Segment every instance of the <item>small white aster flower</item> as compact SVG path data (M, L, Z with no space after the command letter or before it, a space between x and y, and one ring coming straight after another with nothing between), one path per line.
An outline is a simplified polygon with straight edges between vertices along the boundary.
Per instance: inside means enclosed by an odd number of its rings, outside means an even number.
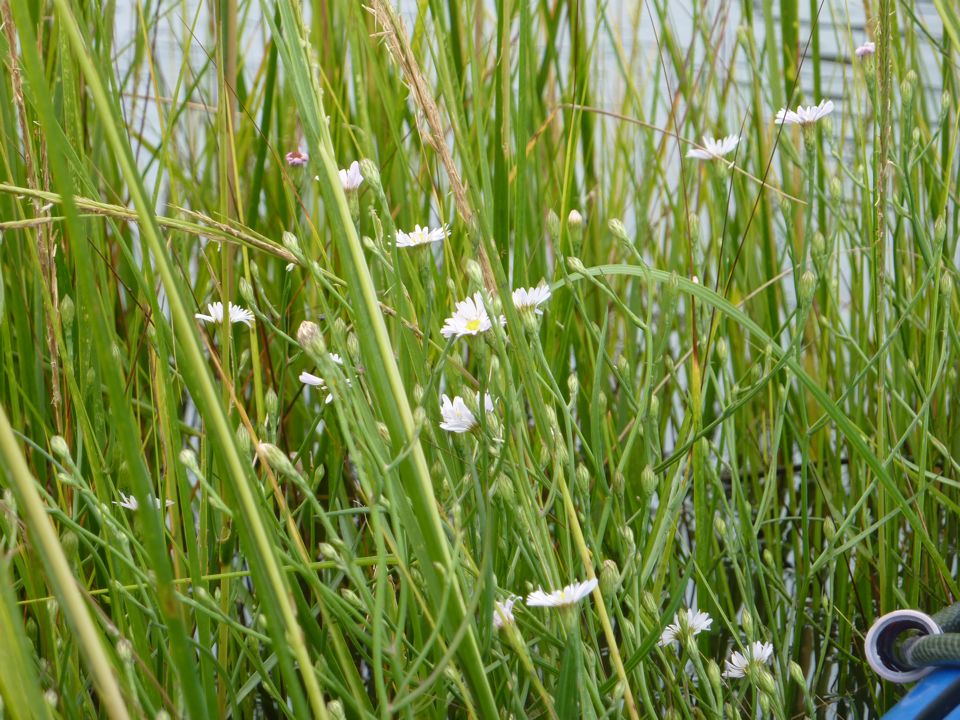
M729 135L719 139L703 136L702 141L702 147L689 149L685 157L703 160L711 160L721 158L736 149L740 141L739 137L735 135Z
M242 323L251 327L255 316L252 311L230 302L228 305L228 310L229 320L231 324ZM220 301L207 304L208 314L196 313L195 318L203 322L220 323L223 321L223 305Z
M729 678L737 678L746 676L752 669L762 666L768 662L773 653L773 644L756 641L746 647L743 653L735 650L726 661L723 676Z
M832 100L825 99L815 106L798 106L796 111L785 108L778 111L774 123L781 125L786 124L809 125L815 123L832 112L834 108Z
M857 48L856 47L855 53L856 57L861 58L875 54L876 48L875 43L871 41L865 42Z
M539 306L547 302L551 296L551 291L547 285L541 284L536 287L515 289L512 294L513 303L518 311L523 312L527 312L532 311L539 315L543 312Z
M454 336L459 338L468 335L475 335L488 330L492 327L492 322L484 306L481 293L477 291L473 296L457 303L455 313L447 319L440 333L446 338ZM505 319L500 318L501 325Z
M666 626L661 635L659 646L664 647L676 640L681 640L686 636L692 637L710 628L713 621L708 613L697 610L680 610L674 617L674 622Z
M433 229L416 225L412 232L397 231L396 236L396 247L412 247L424 245L441 241L447 237L448 233L447 227L443 226Z
M305 385L318 387L322 390L327 392L325 403L330 404L333 400L333 396L330 392L323 378L304 371L300 375L298 380Z
M526 600L527 605L533 607L562 607L574 605L592 593L598 583L597 579L592 579L587 581L570 584L560 590L553 591L549 593L539 589L529 594Z
M138 500L132 495L127 495L122 492L120 492L121 502L113 501L113 504L135 512L139 506ZM161 502L160 498L154 497L153 500L156 508L161 508ZM170 507L175 503L171 500L167 499L165 502L165 507Z
M515 624L515 618L512 611L512 608L516 602L520 598L516 596L511 596L504 601L496 601L493 613L493 624L496 629L500 629L507 625Z
M469 432L478 426L476 418L466 405L462 397L456 395L452 400L444 393L441 398L441 415L443 419L440 425L441 429L458 434Z
M344 191L349 192L357 190L364 179L361 174L359 162L353 161L348 168L339 170L339 177Z

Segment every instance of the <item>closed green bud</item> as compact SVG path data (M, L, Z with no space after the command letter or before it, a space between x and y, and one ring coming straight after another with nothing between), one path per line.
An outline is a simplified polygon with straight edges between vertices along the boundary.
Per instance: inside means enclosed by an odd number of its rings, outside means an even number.
M611 482L611 490L614 495L618 497L622 497L625 487L625 477L623 472L618 469L614 471Z
M466 273L472 284L476 287L483 287L483 276L482 269L479 263L472 259L467 259L465 266Z
M576 470L576 482L578 491L583 495L589 494L590 482L590 473L586 466L582 463L578 463Z
M614 237L620 241L627 244L632 244L628 236L626 228L623 222L619 219L613 218L608 221L607 225L609 230Z
M771 673L764 668L760 668L757 673L756 682L758 687L766 696L773 697L776 693L776 683Z
M825 538L828 542L832 542L836 534L836 528L834 522L831 517L826 517L823 523L823 530Z
M245 277L241 277L238 282L238 291L241 297L251 306L255 305L253 289L250 283Z
M812 271L808 270L803 273L800 279L799 288L799 297L800 303L804 306L809 305L812 301L814 293L816 289L817 279Z
M794 661L789 662L789 669L790 675L794 682L795 682L802 687L806 688L806 677L800 665Z
M707 664L707 676L716 696L721 696L722 680L722 676L720 668L717 662L711 658Z
M646 590L641 593L641 609L651 618L658 618L660 613L658 605L652 593Z
M546 222L548 233L554 238L558 238L560 231L560 221L556 212L551 209L547 215Z
M728 359L728 346L726 340L721 337L716 341L716 352L718 360L721 364L725 364Z
M585 274L586 270L585 266L582 261L578 258L574 256L567 257L567 265L569 270L573 273L581 274Z
M830 182L829 187L831 198L835 203L840 201L842 197L842 182L838 176L834 176Z
M611 559L607 559L602 563L599 579L599 585L601 593L605 598L614 595L619 587L621 577L618 567L615 561Z
M186 468L198 476L201 474L196 454L190 447L182 449L179 455L179 462Z
M251 442L248 431L245 426L241 424L237 428L236 435L238 446L242 453L249 454L251 447Z
M579 382L576 373L571 373L568 377L567 383L569 395L572 402L576 398L579 388Z
M279 409L279 403L277 394L272 388L268 388L264 398L265 406L268 416L273 417L277 416Z
M747 611L744 611L741 617L740 625L747 638L753 638L753 619L751 614Z
M688 224L691 243L695 246L699 246L700 239L700 231L701 229L699 216L696 213L692 212L688 214Z
M715 531L720 538L725 538L727 531L727 526L725 521L718 511L714 516L714 527Z
M648 414L655 418L659 415L659 398L655 395L650 397L649 409Z
M356 609L366 611L366 607L355 591L349 588L343 587L340 591L342 597L351 605Z
M940 282L940 288L942 293L949 296L953 291L953 279L949 269L942 274Z
M63 460L72 463L72 460L67 442L62 436L55 435L50 438L50 447L53 453L55 454Z
M641 473L641 490L644 497L649 497L658 489L658 481L655 473L653 469L650 465L646 465Z
M69 295L65 295L60 302L59 308L60 312L61 326L67 328L71 326L75 318L75 306L74 302Z
M360 170L364 181L378 193L382 191L382 182L378 166L370 159L365 158L360 160Z
M299 474L286 454L279 448L271 443L260 442L258 446L259 453L273 470L282 475L289 477L299 477Z
M512 479L508 476L501 473L497 478L493 485L493 498L505 508L512 509L516 500Z
M826 248L826 240L822 233L818 231L814 233L811 243L812 252L816 258L820 258L825 254Z
M332 700L325 705L332 720L346 720L346 716L343 704L340 700Z
M287 250L298 259L302 259L303 255L302 250L299 244L297 237L292 233L285 231L282 235L282 243Z
M913 101L915 87L917 79L916 73L912 70L909 70L901 84L901 96L904 106L909 108Z
M583 217L579 211L573 208L568 214L567 222L568 228L572 231L579 231L583 225Z

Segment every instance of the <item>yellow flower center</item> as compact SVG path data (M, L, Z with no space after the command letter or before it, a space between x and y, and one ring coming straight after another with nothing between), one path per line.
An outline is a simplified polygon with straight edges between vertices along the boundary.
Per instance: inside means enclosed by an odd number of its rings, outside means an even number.
M468 331L472 332L476 332L480 329L481 321L478 319L474 319L467 322L465 326Z

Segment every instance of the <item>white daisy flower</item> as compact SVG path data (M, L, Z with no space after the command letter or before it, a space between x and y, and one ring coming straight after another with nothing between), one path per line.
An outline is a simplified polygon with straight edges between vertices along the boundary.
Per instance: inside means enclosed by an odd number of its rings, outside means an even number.
M719 139L703 136L702 141L702 147L689 149L685 157L703 160L708 160L719 159L736 149L740 141L739 137L735 135L729 135Z
M364 179L361 174L359 162L353 161L348 168L339 170L339 177L344 191L349 192L357 190Z
M815 123L832 112L834 108L832 100L823 99L817 106L798 106L796 111L785 108L778 111L774 123L781 125L785 124L808 125Z
M251 327L255 316L252 311L230 302L228 305L228 310L229 320L231 324L242 323ZM207 304L208 314L196 313L195 318L203 322L222 323L224 315L222 302L218 302L220 301Z
M548 593L540 589L529 594L526 600L527 605L533 607L561 607L570 606L580 602L584 598L591 594L598 584L597 578L586 581L570 584L560 590L553 591Z
M697 610L681 610L674 616L674 622L665 627L658 644L663 648L676 640L682 640L686 636L692 637L710 628L713 621L708 613Z
M861 58L875 54L876 48L875 43L871 41L865 42L857 48L856 47L855 53L856 57Z
M458 434L469 432L477 427L478 423L474 415L467 407L462 397L456 396L452 400L444 393L441 398L441 415L443 419L440 425L441 429Z
M515 624L515 618L512 611L512 608L516 602L520 598L516 596L511 596L504 601L496 601L493 616L493 624L496 629L500 629L507 625Z
M484 306L481 293L477 291L473 296L457 303L455 313L446 320L440 333L446 338L454 336L459 338L468 335L475 335L488 330L492 327L492 322ZM501 325L505 322L505 318L500 318Z
M330 404L333 400L333 396L330 392L323 378L304 371L300 375L298 380L305 385L318 387L327 392L325 403Z
M127 495L122 492L120 492L121 502L113 501L113 504L135 512L139 506L138 500L132 495ZM155 496L153 499L154 506L159 509L161 506L161 499ZM167 499L165 502L165 507L170 507L175 503L171 500Z
M544 311L538 307L547 301L551 296L551 291L547 285L541 284L536 287L530 288L519 288L514 290L512 294L513 302L517 310L522 313L532 311L539 315Z
M756 641L746 647L743 653L735 650L726 661L723 676L729 678L737 678L746 676L752 669L760 667L769 661L773 653L773 644Z
M416 225L414 231L409 233L398 230L396 234L396 247L413 247L441 241L447 237L448 233L447 227L443 226L433 229Z

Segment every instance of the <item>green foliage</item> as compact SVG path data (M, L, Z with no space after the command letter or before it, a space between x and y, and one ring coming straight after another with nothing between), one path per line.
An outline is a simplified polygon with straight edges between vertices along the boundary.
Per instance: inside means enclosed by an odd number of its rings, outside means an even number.
M330 0L305 10L294 0L116 3L109 0L0 0L0 403L0 619L3 714L15 717L709 717L877 716L901 694L872 675L859 647L878 614L906 606L932 612L956 599L960 500L957 143L957 14L949 2L934 2L943 37L914 2L881 2L861 29L842 4L692 2L682 24L667 1L594 4L560 1L478 3ZM512 619L496 613L510 597L596 579L598 587L562 609L514 603ZM455 338L440 331L464 298L479 298L490 329ZM837 110L813 126L774 125L777 108L813 105L834 90ZM702 136L741 138L724 159L686 158ZM728 678L723 660L771 642L772 657ZM409 248L396 240L419 226L448 229L442 241ZM250 320L202 322L214 301L250 310ZM536 309L514 305L512 291L545 285L552 296ZM711 627L695 635L686 628L688 606L710 613ZM364 182L346 189L339 172L357 160ZM877 54L855 58L853 48L875 38ZM677 621L677 640L660 643L662 631ZM300 149L307 164L287 164L286 153Z

